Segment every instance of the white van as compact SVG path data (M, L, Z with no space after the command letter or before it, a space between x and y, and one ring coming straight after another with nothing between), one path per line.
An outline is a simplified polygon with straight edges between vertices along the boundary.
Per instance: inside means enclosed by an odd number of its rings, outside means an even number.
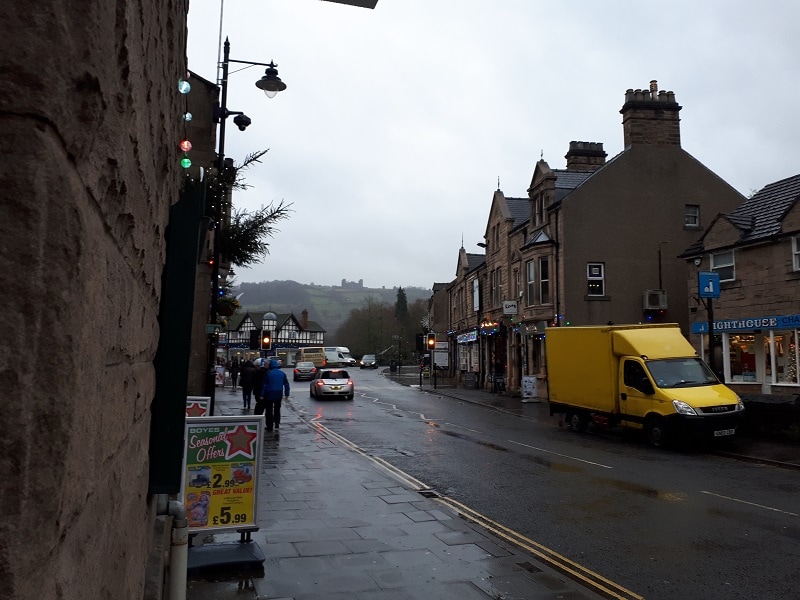
M342 352L340 352L340 349L336 347L324 347L324 351L326 359L326 366L348 366L349 362Z
M341 353L345 360L345 364L348 366L355 366L357 363L356 359L352 357L349 348L345 347L337 347L336 350Z

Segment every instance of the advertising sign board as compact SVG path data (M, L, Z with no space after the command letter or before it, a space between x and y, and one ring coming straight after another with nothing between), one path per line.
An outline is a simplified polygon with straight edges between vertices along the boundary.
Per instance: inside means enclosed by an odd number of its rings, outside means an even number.
M187 512L190 533L209 531L238 531L257 528L257 480L261 465L264 419L257 416L238 416L216 417L186 417L185 436L186 444L181 493Z
M187 396L186 401L186 417L198 417L209 416L210 397L206 396Z

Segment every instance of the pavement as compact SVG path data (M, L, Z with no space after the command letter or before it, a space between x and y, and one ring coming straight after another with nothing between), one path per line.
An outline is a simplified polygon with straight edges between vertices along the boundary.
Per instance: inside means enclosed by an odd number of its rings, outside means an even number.
M258 530L250 536L264 554L263 570L211 569L190 574L188 600L416 600L542 600L546 599L585 600L604 598L640 598L634 592L621 588L548 549L514 533L459 504L437 496L433 491L379 459L371 458L323 426L302 419L290 400L284 404L280 429L264 435L262 472L258 480ZM765 463L784 468L800 469L800 445L774 443L768 440L741 438L726 445L718 452L738 459ZM528 417L552 420L545 404L483 391L431 386L426 381L423 390ZM239 390L217 389L214 412L219 415L243 415ZM200 539L192 538L195 549L213 545L240 543L239 533L219 533Z

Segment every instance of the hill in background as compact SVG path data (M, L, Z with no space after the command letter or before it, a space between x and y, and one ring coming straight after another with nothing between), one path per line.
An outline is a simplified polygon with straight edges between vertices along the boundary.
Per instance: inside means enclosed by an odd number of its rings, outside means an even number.
M308 310L310 320L315 321L326 330L326 343L337 344L333 336L354 309L362 307L369 297L394 306L396 301L398 288L363 288L363 282L348 282L343 280L343 286L325 286L310 284L303 284L290 280L240 284L235 293L242 294L240 301L244 311L272 311L276 313L292 313L299 319L303 309ZM432 294L431 290L417 287L404 287L408 303L412 303L418 299L428 300Z

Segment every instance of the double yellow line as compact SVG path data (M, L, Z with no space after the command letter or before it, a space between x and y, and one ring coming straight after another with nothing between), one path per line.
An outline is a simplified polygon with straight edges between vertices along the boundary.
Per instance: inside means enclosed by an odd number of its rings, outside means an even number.
M604 597L616 600L643 600L643 597L621 586L554 551L490 519L456 500L434 493L428 486L384 460L370 455L347 439L315 421L311 421L312 426L349 449L363 456L387 471L416 491L420 492L425 496L449 507L460 516L480 526L512 544L532 554L551 567ZM426 491L432 492L429 496Z

